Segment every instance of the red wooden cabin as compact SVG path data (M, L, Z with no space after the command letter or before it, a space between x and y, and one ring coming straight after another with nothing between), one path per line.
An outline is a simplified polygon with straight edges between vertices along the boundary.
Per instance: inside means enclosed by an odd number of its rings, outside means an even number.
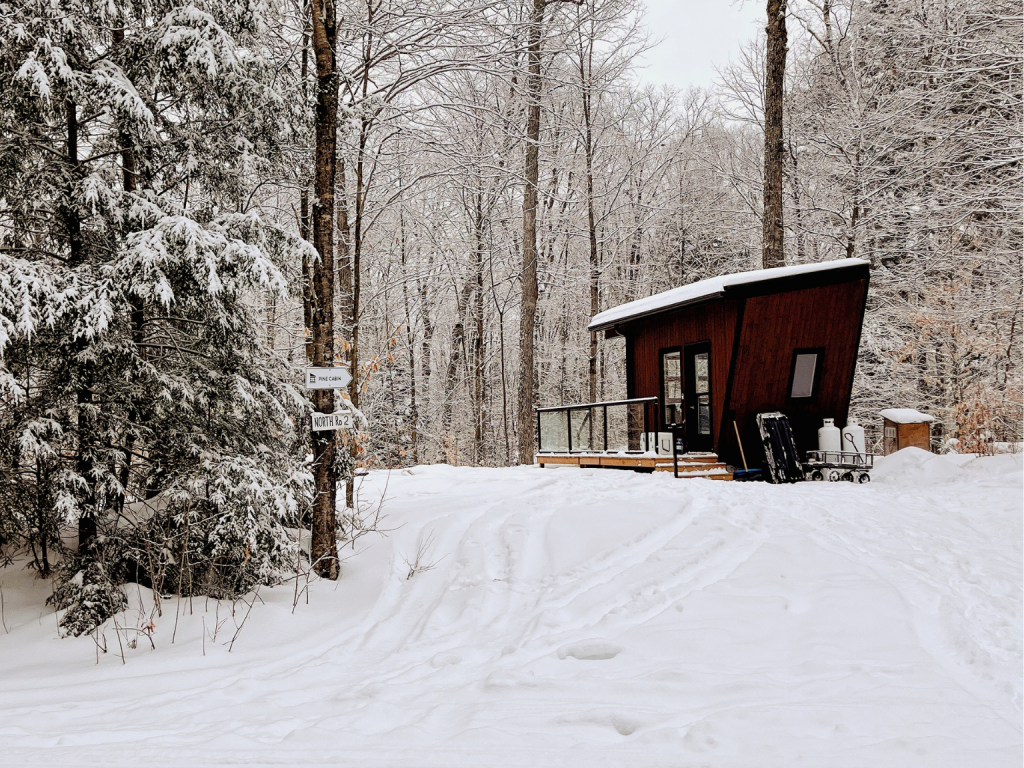
M755 419L757 413L779 411L789 416L798 450L817 449L817 431L824 418L835 418L837 424L846 424L869 282L869 263L856 258L740 273L708 279L610 309L595 316L588 329L625 338L628 398L657 397L659 402L647 404L647 428L671 432L684 439L687 452L716 452L722 461L741 467L734 422L738 426L749 465L763 466L763 453Z

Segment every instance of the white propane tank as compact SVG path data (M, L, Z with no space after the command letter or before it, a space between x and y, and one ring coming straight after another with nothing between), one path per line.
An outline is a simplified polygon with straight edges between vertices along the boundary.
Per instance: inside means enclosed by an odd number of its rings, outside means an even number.
M834 419L829 418L824 420L824 426L818 430L819 450L837 452L841 451L841 433L839 428L834 425Z
M865 432L862 426L860 426L854 418L850 418L847 425L843 430L842 435L842 450L845 452L850 452L862 454L866 453Z

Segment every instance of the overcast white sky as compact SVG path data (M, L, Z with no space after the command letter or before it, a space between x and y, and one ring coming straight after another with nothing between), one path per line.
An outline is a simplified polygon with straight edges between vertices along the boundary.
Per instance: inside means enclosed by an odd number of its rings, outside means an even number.
M643 0L647 8L645 22L653 37L662 41L646 54L641 63L647 66L639 70L641 81L657 84L665 83L683 88L690 86L710 86L716 77L715 66L724 67L735 56L743 42L754 38L766 22L765 0Z

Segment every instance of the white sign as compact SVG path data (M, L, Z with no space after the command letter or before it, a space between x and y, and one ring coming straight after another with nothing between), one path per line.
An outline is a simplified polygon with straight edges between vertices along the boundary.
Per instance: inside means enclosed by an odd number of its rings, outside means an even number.
M354 424L353 413L349 412L338 412L330 414L324 414L317 412L311 414L312 428L313 431L327 431L343 429L352 429Z
M340 389L348 386L352 379L349 369L344 367L311 367L306 369L305 389L310 390Z

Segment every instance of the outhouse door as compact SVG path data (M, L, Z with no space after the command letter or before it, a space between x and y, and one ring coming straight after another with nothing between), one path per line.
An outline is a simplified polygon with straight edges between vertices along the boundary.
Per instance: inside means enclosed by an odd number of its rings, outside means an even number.
M709 452L713 450L711 386L710 376L711 372L710 360L711 348L709 341L684 346L685 390L684 401L686 412L687 450L698 452Z

